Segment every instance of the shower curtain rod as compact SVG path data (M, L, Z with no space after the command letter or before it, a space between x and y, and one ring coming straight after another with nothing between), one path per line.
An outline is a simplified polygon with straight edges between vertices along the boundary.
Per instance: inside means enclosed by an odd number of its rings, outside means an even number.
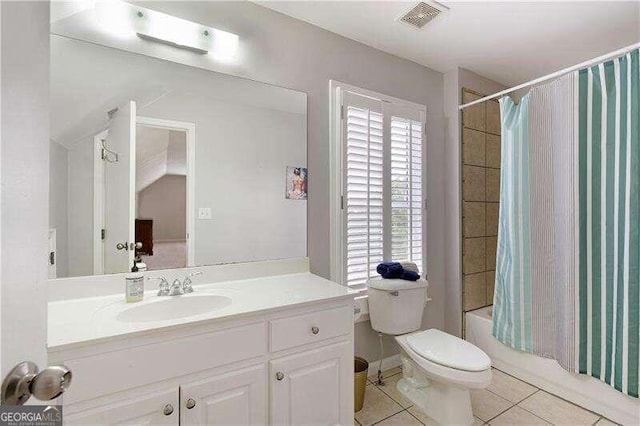
M606 54L598 57L575 65L555 72L516 86L465 104L459 105L459 110L493 99L500 97L526 87L538 84L545 81L550 80L580 69L596 64L621 55L640 47L640 43L636 43L631 45Z

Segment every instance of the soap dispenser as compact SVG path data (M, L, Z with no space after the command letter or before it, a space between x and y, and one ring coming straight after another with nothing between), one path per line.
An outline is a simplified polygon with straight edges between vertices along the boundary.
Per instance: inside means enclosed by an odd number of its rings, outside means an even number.
M126 302L129 303L138 302L143 300L144 292L144 276L139 270L135 259L130 273L125 276L125 282Z
M147 271L147 267L146 263L143 262L141 257L140 255L136 255L134 262L135 266L137 267L139 272L143 272Z

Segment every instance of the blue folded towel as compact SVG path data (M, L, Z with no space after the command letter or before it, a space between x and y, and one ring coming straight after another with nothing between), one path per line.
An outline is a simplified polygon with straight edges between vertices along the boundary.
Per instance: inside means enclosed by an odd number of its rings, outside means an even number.
M382 262L377 267L377 271L383 278L388 279L394 279L401 278L402 274L403 274L404 270L401 264L396 262Z
M415 281L419 279L420 275L415 271L403 268L402 264L395 262L383 262L378 265L376 270L383 278L388 279L401 279L411 281Z
M420 275L416 272L411 270L407 270L405 269L402 274L400 278L404 280L413 281L417 281L420 277Z

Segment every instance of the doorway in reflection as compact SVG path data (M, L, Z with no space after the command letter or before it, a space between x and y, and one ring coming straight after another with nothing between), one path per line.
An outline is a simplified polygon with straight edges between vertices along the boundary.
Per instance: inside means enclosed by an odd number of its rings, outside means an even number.
M139 267L154 270L172 268L182 268L187 266L187 174L186 131L138 124L136 128L136 193L135 240L142 246L136 249L136 256Z

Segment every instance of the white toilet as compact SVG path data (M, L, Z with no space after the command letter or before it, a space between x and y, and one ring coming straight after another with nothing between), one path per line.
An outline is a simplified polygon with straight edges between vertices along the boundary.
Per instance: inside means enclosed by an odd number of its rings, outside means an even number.
M469 390L483 388L490 384L492 376L490 358L481 349L466 341L436 329L420 331L422 316L425 305L428 284L425 280L411 281L391 279L373 278L368 281L369 293L369 312L372 328L379 332L396 336L396 340L402 348L403 377L397 384L398 390L431 418L443 425L470 425L474 423Z

